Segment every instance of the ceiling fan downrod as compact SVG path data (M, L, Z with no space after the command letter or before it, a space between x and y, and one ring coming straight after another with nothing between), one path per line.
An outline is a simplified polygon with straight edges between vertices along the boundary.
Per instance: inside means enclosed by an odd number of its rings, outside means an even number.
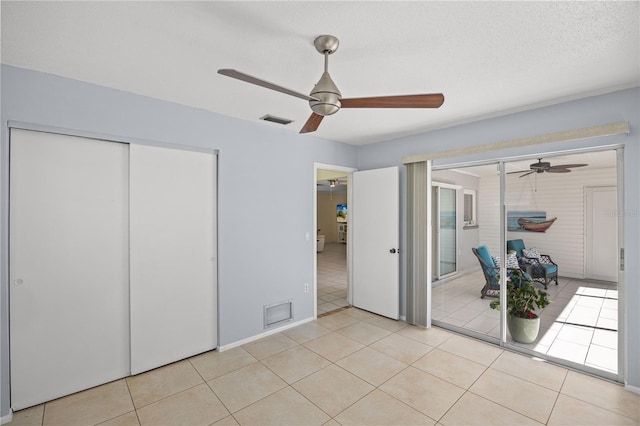
M341 93L331 78L328 71L328 56L336 51L339 45L339 41L337 37L330 35L323 35L318 37L314 40L314 44L318 52L324 55L324 71L320 79L316 84L310 93L310 97L315 98L314 100L310 100L309 104L313 112L322 116L332 115L339 111L341 107Z

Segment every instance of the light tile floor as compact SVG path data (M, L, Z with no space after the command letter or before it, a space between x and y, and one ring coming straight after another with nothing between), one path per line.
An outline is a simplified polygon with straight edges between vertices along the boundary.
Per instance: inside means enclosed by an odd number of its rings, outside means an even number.
M636 425L640 423L640 397L618 385L507 351L495 346L437 328L421 329L353 308L347 308L317 320L223 352L212 351L145 373L110 383L15 413L12 425L239 425L491 425Z
M547 291L552 303L539 313L541 320L541 329L537 340L532 344L515 344L541 353L613 373L617 373L617 333L618 293L616 284L572 279L560 277L558 285L550 284ZM435 283L432 292L433 305L432 316L434 320L498 338L500 330L499 321L499 312L489 308L489 304L493 297L480 298L480 291L484 282L483 274L479 271L439 284Z
M323 251L317 254L317 314L320 315L348 305L347 298L347 273L346 244L334 243L326 243Z

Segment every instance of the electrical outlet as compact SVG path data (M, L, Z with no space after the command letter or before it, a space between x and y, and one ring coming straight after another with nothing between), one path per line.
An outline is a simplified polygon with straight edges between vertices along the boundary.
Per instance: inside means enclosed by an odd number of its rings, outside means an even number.
M309 292L309 285L310 284L306 283L304 285L304 292L307 293Z

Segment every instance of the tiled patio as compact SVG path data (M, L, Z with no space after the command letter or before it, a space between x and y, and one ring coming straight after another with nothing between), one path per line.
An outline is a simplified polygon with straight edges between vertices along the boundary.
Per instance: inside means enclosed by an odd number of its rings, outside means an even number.
M573 279L560 277L558 286L551 284L548 289L549 297L553 302L539 313L541 320L541 330L537 340L532 344L515 344L541 353L617 374L618 293L616 284ZM432 292L432 316L434 320L498 338L500 330L499 319L500 312L488 308L491 298L480 299L480 290L485 282L481 272L478 271L440 284L435 283Z

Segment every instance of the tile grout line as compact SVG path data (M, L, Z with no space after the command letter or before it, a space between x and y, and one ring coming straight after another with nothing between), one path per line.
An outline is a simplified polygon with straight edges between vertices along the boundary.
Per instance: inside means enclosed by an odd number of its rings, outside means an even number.
M134 409L133 411L135 414L139 425L141 425L142 424L137 411L135 404L133 400L133 396L132 396L130 387L128 382L129 381L124 378L127 388L132 405Z
M495 404L512 412L536 422L537 423L542 423L538 421L539 420L534 419L528 415L527 415L515 410L512 408L497 402L489 399L470 390L468 392L478 397ZM553 409L550 413L550 416L553 411ZM543 423L545 424L549 423L547 419L547 423Z
M561 392L562 388L563 388L569 373L568 370L567 370L560 386L553 404L552 408L546 421L545 424L548 424L553 414L559 399Z
M237 422L233 414L216 393L214 389L210 386L208 382L213 380L216 378L213 378L207 381L197 368L193 365L192 360L196 355L187 359L192 367L201 378L203 382L210 390L213 394L227 411L232 418ZM221 420L229 416L226 416L221 419L215 420L214 424L220 420ZM209 352L218 351L215 349ZM237 372L240 369L232 370ZM203 354L198 354L201 355Z
M480 376L474 381L474 385L489 369L491 369L500 374L508 375L517 379L522 380L530 384L536 385L544 389L552 391L556 393L556 397L554 403L544 424L548 424L548 422L552 414L555 407L555 403L559 397L560 391L556 391L538 384L522 378L500 370L493 368L493 365L498 359L502 354L500 356L496 357ZM513 412L537 422L539 421L531 417L514 409L496 401L489 399L484 396L477 393L471 390L473 383L465 393L466 394L468 392L476 396L496 404ZM511 352L521 356L525 356L516 352ZM504 348L502 353L507 352ZM565 379L566 381L566 374Z

